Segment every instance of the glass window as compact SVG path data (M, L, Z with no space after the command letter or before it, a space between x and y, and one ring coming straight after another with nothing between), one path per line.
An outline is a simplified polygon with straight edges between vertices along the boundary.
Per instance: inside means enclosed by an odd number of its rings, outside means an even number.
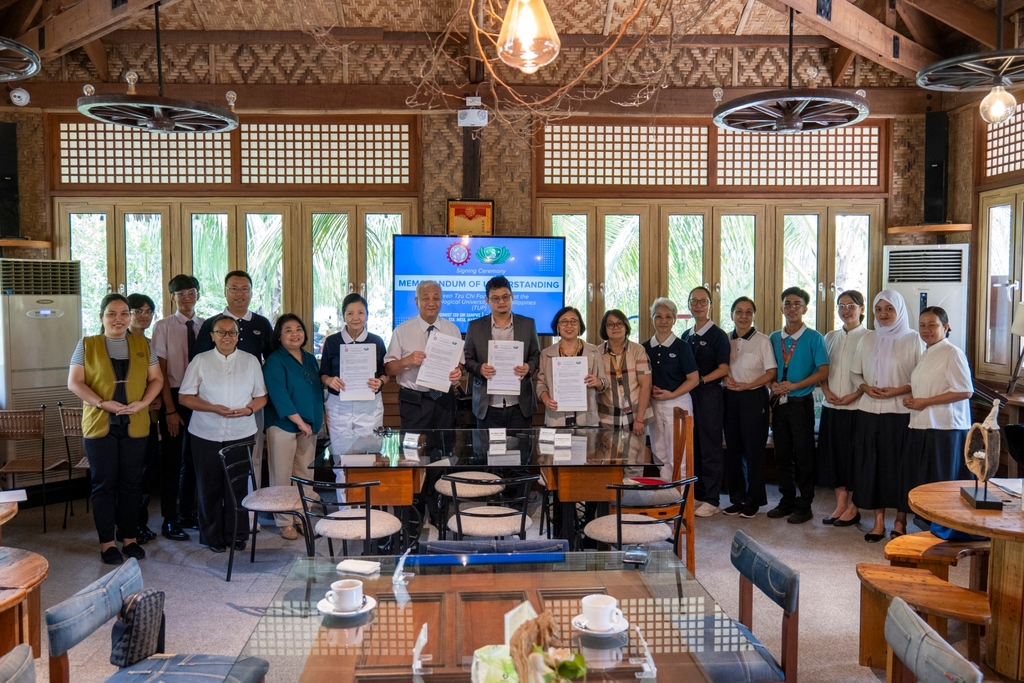
M588 214L554 214L552 218L552 235L565 237L565 262L566 266L565 305L577 308L581 313L583 320L587 320L587 309L588 295L587 286L589 282L588 269ZM537 321L538 328L546 326L550 321Z
M701 213L694 215L669 215L668 254L668 297L674 301L679 309L679 317L673 331L678 337L689 325L690 315L686 309L689 292L695 287L703 285L703 261L704 217Z
M100 312L99 308L103 298L109 291L107 244L107 215L103 213L70 213L71 259L80 261L81 273L81 284L82 330L84 335L95 335L101 333Z
M1010 301L1008 295L1012 295L1012 290L1008 288L1011 278L1012 230L1012 210L1009 204L990 207L988 213L988 273L989 283L987 305L987 319L985 349L985 360L989 363L1005 365L1009 364L1009 351Z
M866 215L836 215L835 262L834 303L838 303L838 297L843 291L852 290L859 291L868 302L872 299L868 290L870 217ZM835 330L843 326L842 320L836 314L834 324Z
M402 233L402 213L367 213L365 217L366 268L365 297L369 305L367 327L369 331L382 337L385 343L389 345L393 326L393 303L391 294L393 285L393 235Z
M192 275L200 281L200 296L195 306L196 312L201 318L209 318L222 312L226 306L226 300L224 294L224 277L228 271L228 215L219 213L212 214L192 214L191 220L192 254Z
M718 324L724 328L729 327L731 304L737 298L744 295L754 299L755 226L756 220L755 215L722 215L721 220L720 269L721 291L719 295L720 310Z
M604 219L605 247L605 257L603 302L605 310L618 309L625 313L632 328L630 340L639 341L639 302L640 272L639 247L640 215L606 215ZM598 338L596 329L591 339L597 342Z
M245 213L246 235L246 268L253 280L253 289L250 310L267 317L273 324L282 313L283 287L283 215L275 213Z
M312 231L313 293L313 353L319 360L324 339L329 335L340 330L344 324L342 303L348 292L349 275L348 270L348 233L349 215L345 213L315 213L311 215Z
M163 300L164 282L162 267L162 214L142 213L124 214L125 263L127 294L136 293L145 294L153 299L155 307L153 321L159 320L163 315L162 304Z
M783 223L783 289L796 286L806 291L810 296L808 309L803 319L808 328L815 329L818 298L817 294L818 272L818 238L819 218L817 214L785 215Z

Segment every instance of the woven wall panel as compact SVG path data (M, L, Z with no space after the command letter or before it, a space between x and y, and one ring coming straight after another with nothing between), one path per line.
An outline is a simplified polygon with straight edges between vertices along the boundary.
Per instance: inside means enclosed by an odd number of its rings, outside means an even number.
M481 131L481 170L480 197L495 200L495 233L503 235L529 235L532 231L532 169L529 131L524 129L515 134L496 126L488 126Z
M38 113L7 110L0 112L0 122L17 124L16 138L18 153L18 183L21 236L31 239L50 241L52 237L47 221L48 214L43 160L46 156L47 147L43 129L43 116Z
M741 48L736 50L738 87L786 87L788 80L788 50L776 47L762 48ZM827 51L814 48L797 48L794 50L793 81L794 87L805 87L811 85L829 85L828 69L825 62ZM813 82L809 79L808 70L812 68L818 69L818 76Z
M917 225L922 221L923 211L925 124L924 116L896 117L892 124L892 182L888 209L887 226Z
M335 52L316 45L216 45L216 82L228 84L254 83L281 84L407 84L429 56L426 46L378 46L360 45L349 48L347 56L341 51Z
M161 30L205 30L226 29L236 18L239 14L236 0L181 0L167 8L160 8ZM154 30L155 24L153 11L143 13L136 21L124 27L140 30Z
M163 76L165 83L190 84L203 84L210 83L210 54L208 45L189 45L174 44L162 46L163 60ZM127 71L136 71L143 83L157 83L158 79L155 45L113 45L108 48L108 68L112 81L123 82ZM77 51L68 57L76 56L91 68L91 62L83 51Z
M974 223L974 218L972 214L974 158L974 107L965 107L949 115L949 137L948 206L947 219L954 223Z
M444 234L446 230L446 219L447 199L460 197L462 184L462 130L458 128L455 116L449 114L421 115L422 165L423 170L422 207L423 222L420 230L425 234Z

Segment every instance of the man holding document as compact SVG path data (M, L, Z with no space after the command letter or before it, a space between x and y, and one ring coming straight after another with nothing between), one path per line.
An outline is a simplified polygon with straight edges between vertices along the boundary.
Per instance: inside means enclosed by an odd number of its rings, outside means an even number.
M472 408L479 428L530 428L536 407L532 376L538 368L540 352L535 322L532 318L512 313L513 296L508 278L496 275L485 284L486 299L492 314L470 321L466 335L465 356L466 369L472 376Z
M455 404L452 386L461 380L461 364L465 362L461 334L455 324L439 316L442 297L440 285L431 279L418 283L415 298L419 315L404 322L395 329L384 360L387 374L396 376L400 386L399 397L401 428L407 430L454 429Z

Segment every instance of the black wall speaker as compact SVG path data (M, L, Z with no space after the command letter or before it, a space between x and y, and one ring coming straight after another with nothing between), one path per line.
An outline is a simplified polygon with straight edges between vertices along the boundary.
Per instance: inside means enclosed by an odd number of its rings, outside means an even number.
M925 129L925 159L923 223L946 223L947 205L949 127L947 114L943 112L930 112L926 114Z
M0 237L20 237L20 219L19 204L17 158L16 123L0 123Z

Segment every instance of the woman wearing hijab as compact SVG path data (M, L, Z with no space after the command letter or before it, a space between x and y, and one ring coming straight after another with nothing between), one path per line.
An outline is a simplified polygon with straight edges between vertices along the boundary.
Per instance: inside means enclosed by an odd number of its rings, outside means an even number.
M894 290L883 290L873 299L875 328L862 336L851 367L853 382L863 393L858 401L857 428L855 439L855 476L853 502L858 508L874 511L874 524L864 539L874 544L885 537L885 508L896 508L898 513L890 536L894 538L906 533L907 502L901 484L904 443L909 435L910 409L904 405L902 397L911 392L911 375L922 355L924 346L919 335L910 328L905 303L902 296Z

